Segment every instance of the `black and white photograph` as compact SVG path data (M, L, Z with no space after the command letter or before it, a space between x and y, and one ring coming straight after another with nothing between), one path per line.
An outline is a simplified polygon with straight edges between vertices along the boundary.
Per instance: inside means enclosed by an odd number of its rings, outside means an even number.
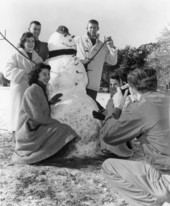
M170 0L47 0L1 0L0 11L0 206L170 206Z

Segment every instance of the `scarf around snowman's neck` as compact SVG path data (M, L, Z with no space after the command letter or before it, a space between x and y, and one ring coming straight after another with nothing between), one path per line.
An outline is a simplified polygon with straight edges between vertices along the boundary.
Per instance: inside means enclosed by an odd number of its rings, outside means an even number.
M77 51L74 49L62 49L60 50L54 50L49 52L49 58L55 57L63 55L76 55Z

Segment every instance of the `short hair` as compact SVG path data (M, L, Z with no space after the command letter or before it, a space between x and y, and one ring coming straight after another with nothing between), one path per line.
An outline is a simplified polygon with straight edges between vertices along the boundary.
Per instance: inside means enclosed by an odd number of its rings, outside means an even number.
M23 33L20 39L19 46L20 47L24 49L25 47L24 46L25 41L26 43L27 38L33 37L35 41L35 38L31 32L26 32L24 33Z
M114 79L118 81L120 84L121 80L120 77L118 73L119 72L114 71L116 72L114 72L110 75L110 79Z
M129 85L136 89L138 91L142 93L144 93L150 91L156 91L157 87L157 76L156 71L155 69L147 68L143 69L139 69L137 68L128 74L128 81Z
M120 79L122 82L123 83L127 83L127 73L128 71L123 68L119 68L117 71L118 75L119 75Z
M37 21L31 21L29 27L30 28L32 24L35 24L41 26L41 23Z
M95 24L98 26L99 26L99 22L96 20L92 19L88 21L88 23Z
M28 80L29 85L33 85L31 84L36 83L39 77L39 73L44 69L48 69L50 71L51 70L51 66L44 63L40 63L38 64L37 64L35 69L30 72Z

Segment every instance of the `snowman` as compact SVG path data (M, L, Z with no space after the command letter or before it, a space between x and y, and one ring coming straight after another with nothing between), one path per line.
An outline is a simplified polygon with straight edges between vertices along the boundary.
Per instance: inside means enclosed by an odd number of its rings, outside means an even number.
M84 66L76 56L76 46L74 40L69 33L67 28L64 26L59 26L56 32L51 35L48 42L49 54L49 58L46 63L51 66L51 76L48 87L47 86L48 98L50 99L58 93L62 93L61 101L52 106L51 107L51 114L52 118L56 119L63 123L67 124L74 129L78 136L78 138L75 144L75 148L70 152L69 157L74 156L81 157L85 157L89 156L92 157L96 156L96 150L100 150L99 145L99 141L101 146L106 143L99 139L99 133L101 126L101 121L96 119L92 115L93 110L98 111L98 107L95 101L91 97L86 94L86 88L88 81L86 72ZM132 156L133 152L126 147L128 146L124 143L116 146L108 146L111 147L109 150L119 156L126 157Z
M58 93L62 93L61 101L57 103L51 107L51 114L52 118L56 119L61 122L69 125L77 133L79 137L75 144L75 148L69 156L95 156L95 153L98 148L99 140L98 141L99 131L101 126L101 122L92 116L92 111L94 110L98 111L98 107L95 101L90 97L86 93L86 86L88 82L87 75L84 66L76 56L76 46L74 40L69 33L67 28L64 26L59 26L56 32L51 35L48 42L49 54L49 58L47 62L51 67L50 80L47 89L49 99Z

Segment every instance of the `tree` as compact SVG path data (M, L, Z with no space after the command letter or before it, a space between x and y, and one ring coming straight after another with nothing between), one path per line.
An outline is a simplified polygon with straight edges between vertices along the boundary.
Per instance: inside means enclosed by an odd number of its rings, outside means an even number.
M109 81L110 77L112 74L112 72L119 70L120 73L124 75L124 81L126 81L126 77L129 72L135 70L133 69L138 68L142 69L145 67L147 58L150 53L157 47L157 43L151 43L147 44L144 44L137 48L133 47L127 46L123 49L118 50L118 60L116 65L112 66L111 66L106 63L105 62L102 76L101 85L103 87L109 87Z
M170 24L169 26L164 28L161 34L158 38L157 46L155 48L149 56L148 55L147 61L147 65L157 70L160 85L168 85L170 81Z

